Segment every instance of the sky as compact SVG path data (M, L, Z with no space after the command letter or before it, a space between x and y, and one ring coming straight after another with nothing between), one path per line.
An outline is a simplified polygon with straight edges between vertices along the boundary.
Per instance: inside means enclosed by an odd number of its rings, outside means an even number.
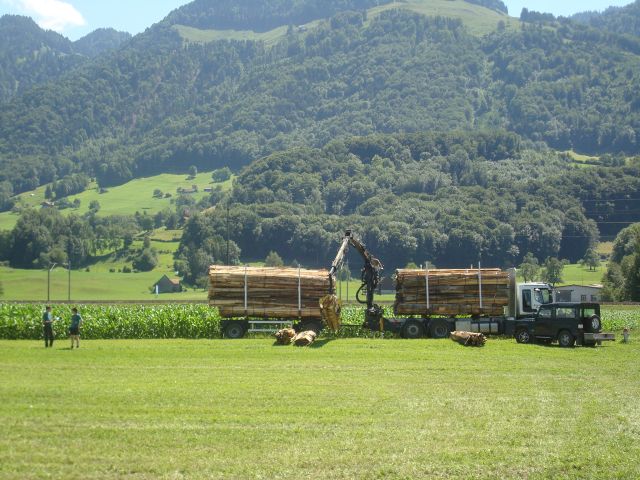
M109 27L135 34L140 33L153 24L161 20L174 9L189 2L188 0L0 0L0 15L15 14L30 16L43 28L57 31L72 40L76 40L98 28ZM533 10L566 16L588 10L603 10L610 6L622 6L630 3L634 0L503 0L512 16L518 17L523 7Z

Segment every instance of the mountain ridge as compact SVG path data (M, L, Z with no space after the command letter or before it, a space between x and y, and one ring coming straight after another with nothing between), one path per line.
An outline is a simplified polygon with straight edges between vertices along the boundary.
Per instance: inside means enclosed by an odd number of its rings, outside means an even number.
M0 164L4 165L0 180L11 181L18 192L77 170L96 176L107 185L125 181L135 176L193 164L206 169L228 164L237 168L274 151L302 145L319 146L339 136L454 129L503 128L514 130L532 141L549 142L554 148L636 153L640 126L628 88L637 81L640 64L633 45L624 47L577 27L550 30L524 24L519 31L504 29L480 40L467 34L460 21L428 17L392 9L370 20L364 12L341 12L308 32L292 32L269 49L262 42L222 40L202 45L188 44L165 20L130 40L124 48L96 63L84 65L57 83L35 89L14 100L0 116ZM606 85L602 79L616 80Z
M29 17L14 15L3 15L0 19L0 103L4 103L36 86L55 80L99 55L116 49L131 38L129 34L108 29L94 31L81 39L73 42L60 34L50 30L45 30L38 26L34 20Z

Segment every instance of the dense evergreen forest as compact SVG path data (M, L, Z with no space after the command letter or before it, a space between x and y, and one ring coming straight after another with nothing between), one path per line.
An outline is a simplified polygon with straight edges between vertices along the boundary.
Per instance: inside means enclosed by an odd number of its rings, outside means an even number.
M9 181L16 193L77 171L96 177L105 185L121 183L135 177L194 164L203 169L226 165L237 168L272 152L303 145L319 147L337 137L378 133L492 129L513 130L529 140L545 142L557 149L574 149L587 153L638 154L640 126L637 86L640 76L640 41L569 22L556 27L524 22L519 29L503 29L481 39L468 34L460 21L425 17L405 11L391 10L369 20L362 12L340 13L310 32L293 32L274 46L252 41L216 41L203 44L185 43L168 20L131 40L123 50L86 65L52 84L37 87L7 104L0 115L0 180Z
M94 209L84 217L61 217L58 211L25 212L13 231L0 234L0 258L17 267L35 267L70 257L79 266L104 247L124 248L134 235L160 227L185 227L175 266L190 282L197 282L211 262L261 260L274 248L289 263L326 267L343 229L353 228L390 269L427 260L438 266L517 265L527 252L542 260L551 256L577 261L603 236L613 237L640 212L640 40L629 26L639 4L570 20L523 10L519 24L500 22L491 34L474 37L460 19L427 17L405 9L392 9L373 16L365 9L390 3L382 0L282 0L196 1L173 12L163 21L132 39L112 31L100 31L74 44L25 22L18 30L24 34L14 48L0 47L0 61L9 66L0 80L5 102L0 112L0 211L12 208L12 195L47 183L47 197L61 199L85 189L93 177L103 189L143 176L164 172L230 167L238 176L229 194L216 190L199 205L179 197L173 209L154 216L101 218ZM288 31L275 41L245 40L193 41L181 35L181 27L266 31L284 25ZM469 2L506 14L500 0L476 0ZM599 156L590 164L577 164L568 150ZM42 52L24 65L17 60L40 48ZM18 81L31 68L36 73L31 84ZM6 24L27 20L2 17ZM80 231L77 243L67 230Z

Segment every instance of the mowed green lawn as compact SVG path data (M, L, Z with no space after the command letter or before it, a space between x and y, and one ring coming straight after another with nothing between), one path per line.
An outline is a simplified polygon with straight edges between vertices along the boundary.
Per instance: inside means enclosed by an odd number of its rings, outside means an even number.
M79 350L67 350L67 341L58 341L52 350L35 341L0 341L0 477L8 479L50 478L83 479L134 478L330 479L503 478L551 479L564 478L640 478L640 372L640 343L611 344L598 348L562 349L491 339L484 348L466 348L447 340L416 341L365 339L321 341L313 348L275 347L268 338L233 341L83 341Z
M593 270L590 270L589 267L578 264L569 264L564 267L562 277L563 280L560 285L567 285L572 284L583 285L602 284L603 277L607 270L605 261L601 265Z

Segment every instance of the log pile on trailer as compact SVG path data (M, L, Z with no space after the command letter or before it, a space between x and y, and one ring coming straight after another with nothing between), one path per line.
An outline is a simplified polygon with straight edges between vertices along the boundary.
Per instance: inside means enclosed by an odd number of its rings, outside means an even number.
M448 316L465 315L502 315L509 302L509 273L498 269L470 269L466 270L436 269L431 270L421 269L402 269L396 271L396 298L394 306L394 310L397 315L444 315Z
M244 317L315 320L322 319L320 300L328 294L335 282L330 282L328 270L313 270L294 268L248 267L242 266L222 266L214 265L209 268L209 304L218 308L223 318Z

